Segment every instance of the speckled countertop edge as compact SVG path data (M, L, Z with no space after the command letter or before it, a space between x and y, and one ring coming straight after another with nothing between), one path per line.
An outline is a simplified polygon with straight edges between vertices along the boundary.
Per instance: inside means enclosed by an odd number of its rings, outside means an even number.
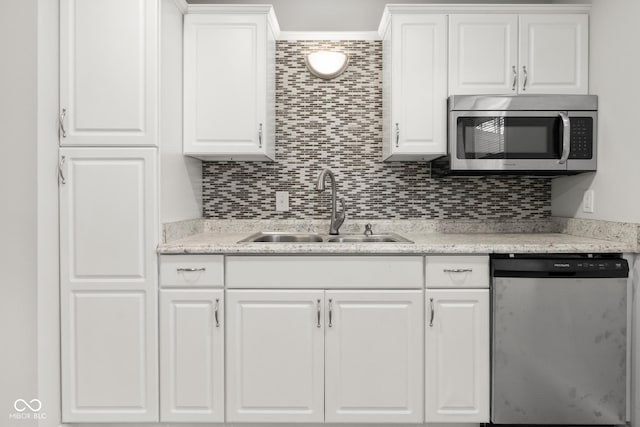
M636 252L637 247L628 243L594 239L558 233L502 233L482 234L406 233L402 235L415 243L237 243L242 239L247 237L247 233L200 233L176 241L160 245L157 251L161 254L249 254L258 255L291 254L444 254L537 253L623 253Z
M163 243L157 248L160 254L375 254L520 253L640 253L640 224L556 217L544 220L516 221L407 220L350 220L342 227L341 234L361 234L365 224L371 222L376 233L395 232L411 240L414 244L400 243L239 243L239 241L258 231L284 231L318 233L324 234L328 228L328 220L218 220L197 219L163 224Z

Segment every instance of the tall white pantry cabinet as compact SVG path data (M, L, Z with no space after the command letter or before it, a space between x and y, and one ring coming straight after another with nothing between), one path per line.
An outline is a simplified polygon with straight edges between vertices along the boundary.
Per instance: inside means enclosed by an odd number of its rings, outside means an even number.
M62 420L66 423L81 422L158 422L158 354L157 247L159 232L158 205L158 65L160 0L60 0L60 93L59 166Z

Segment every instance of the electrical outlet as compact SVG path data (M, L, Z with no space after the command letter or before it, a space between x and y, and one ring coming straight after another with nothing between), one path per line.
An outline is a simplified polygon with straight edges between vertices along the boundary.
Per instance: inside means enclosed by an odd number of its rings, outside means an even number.
M277 191L276 194L276 211L279 212L285 212L289 211L289 195L288 191Z
M594 213L594 190L590 189L590 190L585 191L583 197L583 212L588 213Z

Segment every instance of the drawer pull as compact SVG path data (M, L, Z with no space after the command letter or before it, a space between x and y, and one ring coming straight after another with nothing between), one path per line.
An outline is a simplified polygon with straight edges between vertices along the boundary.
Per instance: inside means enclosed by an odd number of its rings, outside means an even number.
M459 269L444 269L442 270L446 273L464 273L471 272L474 270L470 268L461 268Z
M192 272L205 271L206 269L205 267L202 267L198 268L177 268L177 271L180 272Z
M216 328L218 328L220 327L219 316L219 300L220 299L216 298L215 303L215 309L214 313L215 323Z

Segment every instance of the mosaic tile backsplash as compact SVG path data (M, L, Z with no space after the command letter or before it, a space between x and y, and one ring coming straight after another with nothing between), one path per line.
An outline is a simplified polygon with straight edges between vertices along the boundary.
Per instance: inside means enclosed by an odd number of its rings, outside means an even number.
M346 201L348 218L371 219L453 219L476 220L523 220L549 218L551 211L551 180L547 178L513 177L449 177L431 176L426 163L408 162L382 163L382 45L380 41L278 41L276 51L276 162L203 162L203 216L212 219L328 219L330 212L329 185L324 193L315 192L316 177L323 168L329 167L336 176L339 196ZM320 48L335 48L349 53L350 61L346 72L334 80L324 81L310 74L305 67L303 53ZM275 212L275 191L288 191L290 196L290 212Z

